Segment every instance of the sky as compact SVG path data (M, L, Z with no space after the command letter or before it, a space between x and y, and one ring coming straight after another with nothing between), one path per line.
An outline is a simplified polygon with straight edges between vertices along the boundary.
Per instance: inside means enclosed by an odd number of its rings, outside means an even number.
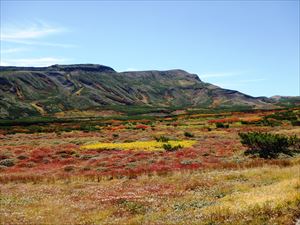
M181 69L197 74L202 81L212 83L221 87L240 91L253 96L271 96L275 95L296 96L300 94L299 62L299 0L268 1L133 1L27 1L1 0L0 65L29 66L46 66L56 64L92 63L110 66L118 71L139 70L158 70Z

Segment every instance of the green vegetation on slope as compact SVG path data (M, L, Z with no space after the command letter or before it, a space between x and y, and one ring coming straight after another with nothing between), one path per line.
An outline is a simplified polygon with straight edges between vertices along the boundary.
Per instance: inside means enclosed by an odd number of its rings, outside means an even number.
M191 74L181 70L153 71L123 72L119 73L108 67L97 65L78 65L60 66L59 65L41 68L0 67L0 118L5 119L5 118L12 119L39 115L48 116L58 112L63 112L71 110L101 110L106 107L116 108L121 111L126 111L130 114L139 114L152 111L157 112L156 108L175 108L194 107L212 109L218 108L226 110L241 108L248 110L254 108L270 108L274 106L260 98L255 98L236 91L223 89L201 81L197 75Z

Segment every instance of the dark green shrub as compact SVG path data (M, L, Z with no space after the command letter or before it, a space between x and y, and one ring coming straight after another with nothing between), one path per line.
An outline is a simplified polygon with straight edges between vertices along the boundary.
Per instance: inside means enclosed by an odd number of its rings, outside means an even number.
M262 125L263 121L262 123L263 120L253 121L247 121L241 120L241 124L246 125Z
M87 166L86 166L82 168L83 171L87 171L91 170L91 167Z
M80 127L80 131L81 130L85 132L96 131L100 130L99 129L92 125L81 125Z
M292 126L300 126L300 120L294 120L292 121L291 122Z
M161 137L155 137L155 140L158 142L168 142L170 139L169 138L164 136L159 136Z
M113 134L114 139L115 138L118 138L119 136L119 134Z
M66 172L70 172L75 170L76 168L77 167L70 165L68 165L64 167L64 171Z
M11 159L4 159L0 161L0 166L2 166L11 167L15 165L15 160Z
M272 118L278 120L289 120L287 121L297 120L297 116L295 112L291 111L286 111L284 112L277 112L273 114L267 116L264 118Z
M299 144L299 140L296 136L290 137L284 135L267 133L257 132L249 132L247 133L238 133L241 139L241 143L249 148L245 152L246 155L257 155L262 158L277 158L281 153L292 156L294 152L299 150L297 150L297 145Z
M298 121L298 117L296 113L292 111L287 111L283 112L277 112L270 115L265 116L259 123L259 125L268 126L280 126L282 123L282 121L290 121L293 126L299 126L300 124L300 122L296 122Z
M273 127L275 126L279 126L283 123L282 122L275 119L269 118L267 119L265 118L259 122L259 124L265 126L269 126Z
M26 129L28 129L28 133L38 133L43 132L43 130L41 126L37 126L34 125L30 126Z
M184 132L184 136L187 137L194 137L194 135L192 133L188 132Z
M172 147L172 145L168 143L164 144L163 143L163 148L167 151L171 151Z
M229 124L226 124L219 122L216 123L216 128L229 128Z
M289 137L290 150L294 153L300 153L300 139L295 135L291 137Z
M64 127L60 129L61 133L62 131L65 132L71 132L73 129L70 127ZM80 127L80 130L84 130L85 132L85 130Z
M179 149L184 148L180 145L172 146L171 144L167 143L165 144L163 144L163 148L167 151L177 151Z
M26 155L20 155L16 157L20 160L24 160L28 158L28 156Z

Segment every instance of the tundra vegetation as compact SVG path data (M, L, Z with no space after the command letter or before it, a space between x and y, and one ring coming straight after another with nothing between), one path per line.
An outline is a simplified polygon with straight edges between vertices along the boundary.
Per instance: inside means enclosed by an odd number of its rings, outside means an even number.
M161 116L141 115L119 115L109 118L100 117L56 118L35 118L0 121L0 224L212 224L295 224L296 219L300 219L300 156L299 152L300 122L300 111L296 108L263 111L202 113L196 110L185 110L179 114L170 114Z

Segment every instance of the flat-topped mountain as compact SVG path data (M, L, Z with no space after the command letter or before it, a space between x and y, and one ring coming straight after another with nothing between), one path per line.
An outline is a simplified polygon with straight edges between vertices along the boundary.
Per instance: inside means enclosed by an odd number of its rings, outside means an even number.
M16 118L37 115L49 115L57 112L61 112L71 110L86 110L90 109L97 110L104 106L120 105L135 106L140 105L158 107L192 107L209 108L232 107L239 106L253 108L270 108L276 100L264 98L255 98L237 91L224 89L205 82L201 81L197 75L189 73L183 70L118 72L107 66L92 64L77 64L75 65L55 65L47 67L0 67L0 118Z
M0 66L0 71L38 71L42 72L42 71L46 72L53 71L62 71L69 72L79 70L83 71L98 72L116 72L116 71L109 67L103 65L95 64L76 64L72 65L54 65L47 67L26 67L6 66Z

